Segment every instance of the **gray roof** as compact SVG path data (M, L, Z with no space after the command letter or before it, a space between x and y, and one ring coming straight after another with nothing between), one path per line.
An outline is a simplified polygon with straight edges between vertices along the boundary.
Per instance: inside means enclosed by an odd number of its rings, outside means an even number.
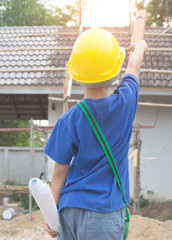
M78 28L70 27L48 26L37 26L29 27L23 26L25 27L0 27L0 49L26 49L37 48L64 47L72 47L78 35ZM65 67L67 61L69 57L71 50L38 50L26 51L20 50L22 51L5 51L7 52L0 51L0 69L23 69L52 68ZM33 72L0 72L0 85L46 85L44 84L56 85L60 84L65 76L65 72L53 71L49 72L41 71L36 72L32 71ZM142 68L147 69L170 70L172 69L172 52L161 51L157 52L146 52L143 63ZM158 73L141 73L140 78L140 83L141 87L172 87L172 74ZM172 48L172 38L168 34L165 36L153 36L145 34L145 38L150 48ZM130 45L131 33L129 28L125 27L121 28L105 28L114 34L122 47L127 47ZM147 28L146 33L160 33L165 29L161 28ZM123 66L125 69L127 62L127 57ZM127 34L121 34L121 32L129 33Z

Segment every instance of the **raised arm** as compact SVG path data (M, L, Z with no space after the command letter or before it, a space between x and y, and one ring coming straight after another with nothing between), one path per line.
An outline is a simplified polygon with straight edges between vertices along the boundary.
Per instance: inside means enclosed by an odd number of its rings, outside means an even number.
M132 74L136 76L138 79L139 72L142 62L144 54L148 49L147 42L146 44L145 40L138 40L134 46L130 46L130 49L134 49L134 51L131 57L127 66L126 73L124 74Z

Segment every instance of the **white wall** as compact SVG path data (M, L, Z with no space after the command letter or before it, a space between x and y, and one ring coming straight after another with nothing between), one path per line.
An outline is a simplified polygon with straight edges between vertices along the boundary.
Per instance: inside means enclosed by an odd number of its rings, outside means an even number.
M147 197L151 196L147 194L147 191L153 191L153 195L152 198L156 198L159 200L165 200L172 199L172 108L145 107L138 107L137 116L136 118L138 123L142 125L154 125L154 128L147 128L141 129L140 133L140 137L142 141L141 152L141 161L145 166L141 165L141 181L142 193ZM165 102L170 103L172 99L162 98L153 97L148 99L146 98L139 99L145 101L158 102ZM132 197L133 191L133 180L132 163L130 163L130 191Z
M62 102L60 102L54 101L49 99L48 102L48 125L51 126L55 126L56 123L58 119L61 115L63 112L63 107ZM48 156L47 167L48 171L47 173L47 177L48 181L51 181L52 177L52 175L54 167L54 161L50 158ZM56 95L49 95L49 97L53 97L54 98L58 96Z
M56 123L58 119L61 115L63 112L63 106L62 102L60 102L54 101L49 99L48 102L48 118L49 126L54 126ZM51 97L56 98L61 96L53 95L49 95L49 97ZM54 104L55 109L53 111L52 107Z
M31 170L31 159L30 148L28 147L0 147L0 183L3 183L7 181L13 181L19 183L28 184L30 178ZM39 178L41 173L44 172L44 167L45 161L44 157L43 150L42 148L35 148L35 158L34 165L33 170L34 168L33 176Z

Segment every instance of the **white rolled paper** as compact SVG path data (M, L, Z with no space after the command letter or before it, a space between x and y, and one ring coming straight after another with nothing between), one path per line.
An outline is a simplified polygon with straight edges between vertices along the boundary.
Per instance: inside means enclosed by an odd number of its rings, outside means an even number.
M48 184L37 178L31 178L29 182L29 188L33 196L43 215L45 220L50 228L51 229L58 232L60 227L58 213L56 205L50 188Z

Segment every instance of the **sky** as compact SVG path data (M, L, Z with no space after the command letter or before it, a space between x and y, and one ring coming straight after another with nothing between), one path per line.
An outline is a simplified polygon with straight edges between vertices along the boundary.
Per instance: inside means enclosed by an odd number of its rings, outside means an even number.
M129 26L129 0L83 0L81 1L86 2L85 5L82 18L82 25L84 26L88 26L92 27L97 26L103 26L101 27L110 26L108 27L115 26ZM48 1L56 6L61 7L62 7L66 4L70 4L70 5L76 1L72 0L50 0ZM134 7L134 0L132 0L132 10Z

